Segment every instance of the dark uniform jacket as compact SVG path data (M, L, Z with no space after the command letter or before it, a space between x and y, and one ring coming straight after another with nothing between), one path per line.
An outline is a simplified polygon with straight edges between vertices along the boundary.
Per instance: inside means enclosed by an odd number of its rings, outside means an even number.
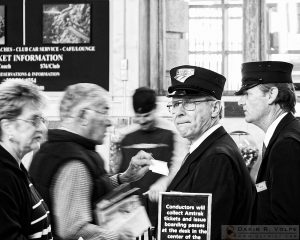
M200 144L188 157L169 186L168 191L174 191L196 193L212 193L212 207L211 230L211 240L221 239L221 225L242 225L250 223L254 196L254 188L248 171L243 160L239 150L235 143L223 127L219 127Z
M285 224L300 225L300 122L289 112L280 122L276 128L267 148L259 170L256 182L262 186L261 190L257 194L256 208L257 210L253 220L255 224L275 225L276 224Z

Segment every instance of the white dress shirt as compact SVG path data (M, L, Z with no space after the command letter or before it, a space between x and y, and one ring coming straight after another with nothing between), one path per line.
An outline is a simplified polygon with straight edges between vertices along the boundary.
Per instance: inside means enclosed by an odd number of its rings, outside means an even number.
M274 133L276 128L280 122L284 117L288 113L284 113L278 117L269 127L266 132L265 137L263 143L265 144L266 148L267 148L271 138L272 138L272 137Z
M212 127L202 134L195 142L191 144L189 152L191 154L202 142L216 130L220 127L221 127L221 124L216 124L216 125Z

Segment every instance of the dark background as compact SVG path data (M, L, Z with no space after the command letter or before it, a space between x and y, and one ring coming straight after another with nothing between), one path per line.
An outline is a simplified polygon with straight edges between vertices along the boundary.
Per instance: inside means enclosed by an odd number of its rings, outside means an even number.
M26 13L26 46L57 46L61 47L66 46L95 46L96 52L41 52L41 54L63 54L64 62L58 62L60 65L60 69L40 69L40 64L36 62L11 62L12 70L4 70L7 72L11 71L18 72L43 72L47 71L60 72L60 77L37 77L37 84L45 87L45 91L63 91L68 85L83 82L95 83L108 90L109 86L109 0L71 0L67 1L63 0L58 1L48 0L27 0L25 9ZM91 4L91 35L90 44L43 44L43 5L46 4ZM0 0L0 5L5 5L5 18L6 28L5 45L1 45L0 47L12 47L23 46L23 0ZM11 54L40 54L40 52L31 52L15 53ZM50 62L55 64L57 62ZM0 71L4 71L2 68Z
M183 206L181 205L196 206L205 205L204 216L202 217L196 216L194 217L201 218L206 218L208 221L208 196L203 196L195 194L196 195L173 195L164 194L162 195L161 212L161 216L160 220L161 220L160 230L164 229L164 216L169 216L171 215L167 215L167 211L173 211L170 209L166 209L166 205L169 204L175 206L173 205L178 205ZM158 233L162 237L159 239L164 240L168 239L166 235L174 235L178 234L186 236L189 235L194 235L200 236L202 237L200 238L204 240L208 238L206 234L192 234L192 230L190 234L186 233L181 233L177 232L177 233L162 232ZM203 224L207 225L208 222L193 222L195 221L189 222L181 221L182 223L186 223L188 226L188 223ZM180 211L194 211L198 212L200 211L195 209L193 210L179 210L175 209L173 210ZM181 215L177 215L182 219L184 217L191 217L189 216ZM181 228L179 227L172 227L177 229L178 230ZM198 228L194 228L192 229L197 229ZM192 238L189 239L192 240ZM185 239L184 237L183 240Z

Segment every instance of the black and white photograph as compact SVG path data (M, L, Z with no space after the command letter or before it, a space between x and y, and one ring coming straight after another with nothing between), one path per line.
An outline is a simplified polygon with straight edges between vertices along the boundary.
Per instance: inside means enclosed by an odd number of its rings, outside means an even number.
M44 4L43 7L43 44L90 44L91 26L91 4Z
M40 0L0 0L0 223L0 240L30 239L41 240L193 240L266 239L299 240L300 210L300 0Z
M5 43L5 6L1 5L0 6L0 45L4 45Z

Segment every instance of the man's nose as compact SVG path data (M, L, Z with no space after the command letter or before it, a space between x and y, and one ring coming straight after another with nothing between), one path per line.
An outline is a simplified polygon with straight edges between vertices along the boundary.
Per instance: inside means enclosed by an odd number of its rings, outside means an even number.
M239 106L244 105L245 100L244 102L244 96L241 96L239 100L238 99L238 104Z
M174 113L173 114L174 116L183 115L185 112L185 110L183 106L183 103L180 103L176 109L174 109Z
M43 132L48 130L48 124L50 123L41 121L38 125L37 128L38 130L43 131Z

